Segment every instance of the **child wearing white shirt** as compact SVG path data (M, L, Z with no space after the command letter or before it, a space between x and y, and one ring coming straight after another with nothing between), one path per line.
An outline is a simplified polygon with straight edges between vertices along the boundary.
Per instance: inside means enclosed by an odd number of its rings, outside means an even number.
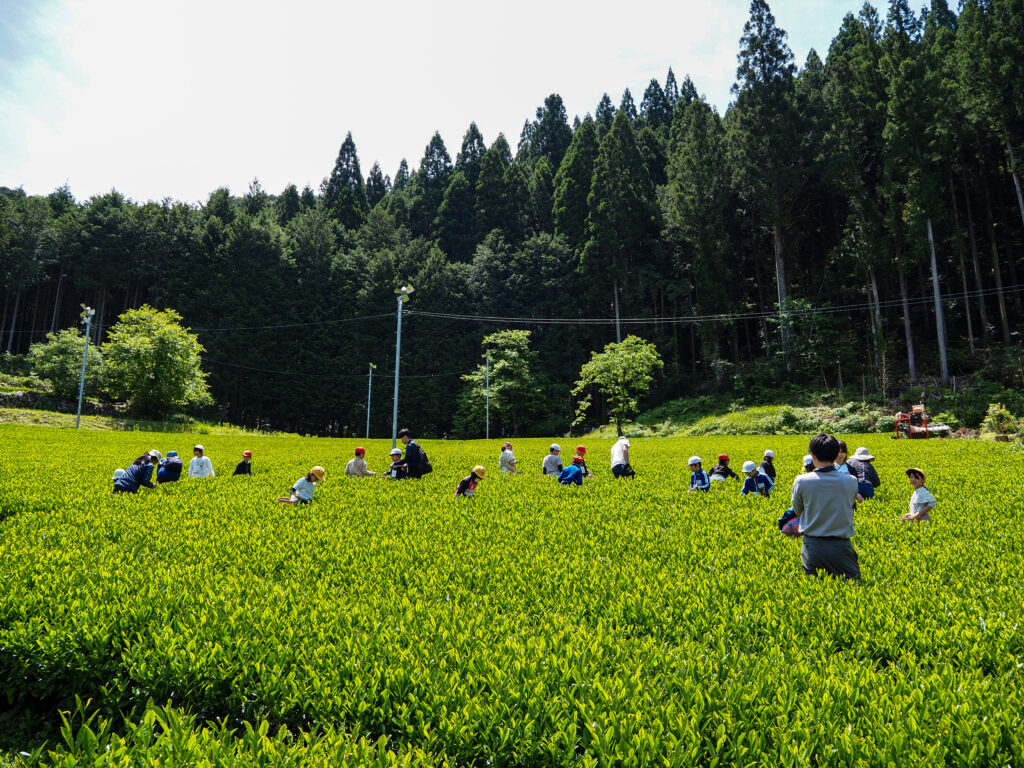
M906 521L931 522L929 513L936 506L937 500L924 485L927 476L921 469L915 468L906 469L906 474L911 484L915 489L910 499L909 505L910 511L899 518Z

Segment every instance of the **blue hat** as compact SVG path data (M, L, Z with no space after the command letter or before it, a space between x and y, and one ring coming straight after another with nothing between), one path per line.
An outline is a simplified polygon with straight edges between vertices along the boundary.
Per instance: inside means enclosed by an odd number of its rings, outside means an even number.
M177 457L178 453L175 451L170 451L167 453L167 457Z

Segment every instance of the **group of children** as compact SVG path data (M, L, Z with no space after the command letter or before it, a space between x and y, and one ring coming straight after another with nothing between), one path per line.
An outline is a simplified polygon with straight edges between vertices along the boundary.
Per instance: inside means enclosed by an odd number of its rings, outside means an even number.
M180 480L184 468L183 461L175 450L169 451L165 459L158 450L154 449L136 459L127 470L118 467L113 473L113 493L136 493L140 487L155 488L156 486L152 481L154 469L156 470L156 484L174 483ZM187 477L192 478L216 477L210 458L205 455L204 445L196 444L193 450L194 455L188 464ZM234 471L233 475L251 475L251 466L252 452L246 449Z

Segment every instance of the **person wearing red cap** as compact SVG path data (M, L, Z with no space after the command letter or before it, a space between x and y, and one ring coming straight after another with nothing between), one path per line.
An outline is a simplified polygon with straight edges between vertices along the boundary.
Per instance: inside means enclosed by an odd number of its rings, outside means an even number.
M582 468L583 460L579 454L573 457L572 462L561 471L558 476L558 483L565 485L577 485L581 486L584 477Z
M580 464L583 477L592 478L593 476L588 470L585 461L586 448L582 445L576 446L576 457L580 458Z
M499 459L499 468L502 473L522 473L517 468L517 462L512 449L512 443L506 441L502 446L502 450Z
M711 472L711 480L718 482L723 481L730 477L739 480L739 477L729 466L730 457L726 454L722 454L718 455L718 462Z
M252 452L249 450L244 450L242 456L243 456L242 460L238 463L232 475L251 475L251 464Z
M365 450L362 446L355 449L355 456L347 462L345 469L345 475L350 476L362 477L369 476L376 476L375 472L369 470L365 458Z

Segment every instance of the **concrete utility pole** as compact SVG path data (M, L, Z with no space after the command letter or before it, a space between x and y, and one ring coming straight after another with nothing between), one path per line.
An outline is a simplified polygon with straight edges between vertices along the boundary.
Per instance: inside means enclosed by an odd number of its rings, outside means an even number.
M82 317L86 325L85 336L85 346L83 352L78 401L76 417L76 430L80 425L80 420L84 388L88 352L92 318L95 314L95 310L82 304L83 308Z
M397 447L397 427L398 405L399 377L400 364L401 330L402 311L403 305L408 299L410 293L414 291L413 286L404 286L394 291L398 294L397 301L397 316L396 349L393 406L392 443L392 448Z
M367 410L366 433L366 439L368 440L370 436L370 419L371 409L372 387L372 375L375 368L375 364L371 363L369 364L368 387Z

